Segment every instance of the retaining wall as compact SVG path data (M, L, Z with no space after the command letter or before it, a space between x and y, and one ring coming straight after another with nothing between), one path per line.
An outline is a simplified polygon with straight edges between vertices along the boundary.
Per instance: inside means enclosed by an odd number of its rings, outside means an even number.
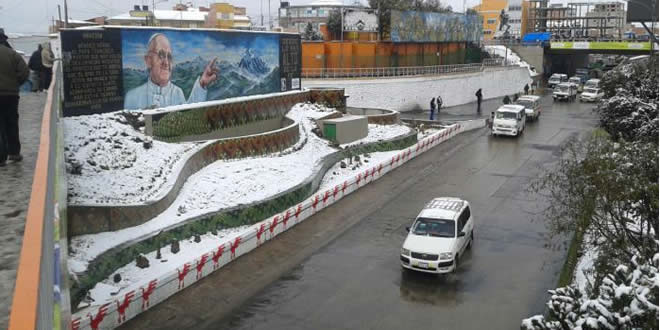
M344 79L306 79L302 81L305 88L328 87L343 87L348 98L347 106L353 107L376 108L386 108L401 111L428 109L431 98L441 95L444 107L476 102L475 92L481 87L484 99L497 98L523 91L524 85L532 82L527 68L513 67L506 68L486 68L483 72L460 74L455 74L448 76L431 76L400 78Z
M102 329L114 328L139 314L232 261L258 247L323 209L333 204L345 196L376 180L420 154L460 133L485 126L485 120L475 120L459 123L428 137L403 150L388 161L377 164L343 183L325 191L319 191L296 205L253 225L245 233L232 237L228 237L226 242L209 251L201 251L200 256L178 267L176 271L169 272L163 276L146 281L139 289L129 292L124 292L113 302L80 311L73 316L71 327L75 329L91 329L91 319L95 320L95 326ZM203 265L199 273L192 271L179 276L184 268L192 268L202 259L210 261Z

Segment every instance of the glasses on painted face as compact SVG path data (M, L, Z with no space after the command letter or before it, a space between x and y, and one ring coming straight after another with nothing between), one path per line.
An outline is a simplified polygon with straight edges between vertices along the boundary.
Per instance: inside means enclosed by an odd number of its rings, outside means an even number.
M173 58L172 53L168 52L165 52L164 50L160 50L157 52L152 51L150 52L157 55L160 61L164 62L166 60L170 62L170 64L173 60Z

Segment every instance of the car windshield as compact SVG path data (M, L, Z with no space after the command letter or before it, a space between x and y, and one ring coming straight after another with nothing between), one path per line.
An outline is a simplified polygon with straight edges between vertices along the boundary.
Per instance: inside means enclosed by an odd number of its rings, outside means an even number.
M425 236L442 237L455 237L455 221L451 220L440 219L422 218L418 218L414 224L411 232L415 235Z
M524 106L527 108L531 108L531 107L533 103L532 101L524 99L518 99L516 102L516 104Z
M596 94L598 93L598 89L592 88L586 88L584 91L587 93L592 93Z
M570 82L577 83L579 84L581 82L580 78L572 78L571 77Z
M568 87L566 86L557 86L556 89L557 91L562 92L568 92Z
M559 80L560 78L560 76L554 75L553 75L548 79L553 80Z
M510 112L498 111L496 114L496 118L499 119L513 119L515 120L517 118L516 113L512 112Z

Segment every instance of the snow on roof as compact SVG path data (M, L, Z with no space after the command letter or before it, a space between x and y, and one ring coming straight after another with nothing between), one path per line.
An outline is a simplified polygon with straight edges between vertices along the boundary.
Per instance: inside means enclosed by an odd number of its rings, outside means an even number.
M534 95L522 95L524 96L520 96L519 99L532 100L534 101L540 99L540 96Z
M159 20L171 20L194 21L205 21L206 15L208 14L207 12L193 11L186 11L164 10L154 10L153 12L156 19ZM130 13L125 13L109 18L109 20L146 20L146 17L135 17L130 15Z
M234 21L250 21L250 20L249 16L239 15L234 15Z
M521 105L509 104L499 107L497 111L514 112L519 112L520 110L524 110L525 107Z
M456 215L463 207L466 202L458 198L448 197L441 197L439 198L435 198L428 203L426 205L418 217L423 217L445 219L454 219Z
M342 1L334 0L318 0L311 3L309 4L312 6L343 6L343 5Z

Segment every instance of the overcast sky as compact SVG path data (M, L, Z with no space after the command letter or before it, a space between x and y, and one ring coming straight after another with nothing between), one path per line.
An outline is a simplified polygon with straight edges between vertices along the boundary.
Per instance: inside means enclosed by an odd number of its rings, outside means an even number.
M57 4L62 6L62 15L64 15L63 6L64 0L0 0L0 27L4 28L6 32L25 33L46 33L53 17L58 18ZM113 16L128 12L135 4L152 6L153 0L68 0L69 17L73 19L86 19L98 16ZM268 6L268 0L223 0L238 6L246 6L248 15L252 17L253 22L260 22L261 8L262 1L264 8L264 22L267 22ZM171 9L179 0L160 1L156 0L156 9ZM452 6L455 11L462 11L463 5L463 0L444 0L443 2ZM276 19L279 0L271 0L271 9L272 17ZM302 5L310 3L315 0L288 0L293 5ZM192 1L195 6L208 6L209 2L217 1ZM479 0L466 0L468 7L478 4ZM355 0L345 0L344 3L349 4ZM368 0L362 0L365 5Z

